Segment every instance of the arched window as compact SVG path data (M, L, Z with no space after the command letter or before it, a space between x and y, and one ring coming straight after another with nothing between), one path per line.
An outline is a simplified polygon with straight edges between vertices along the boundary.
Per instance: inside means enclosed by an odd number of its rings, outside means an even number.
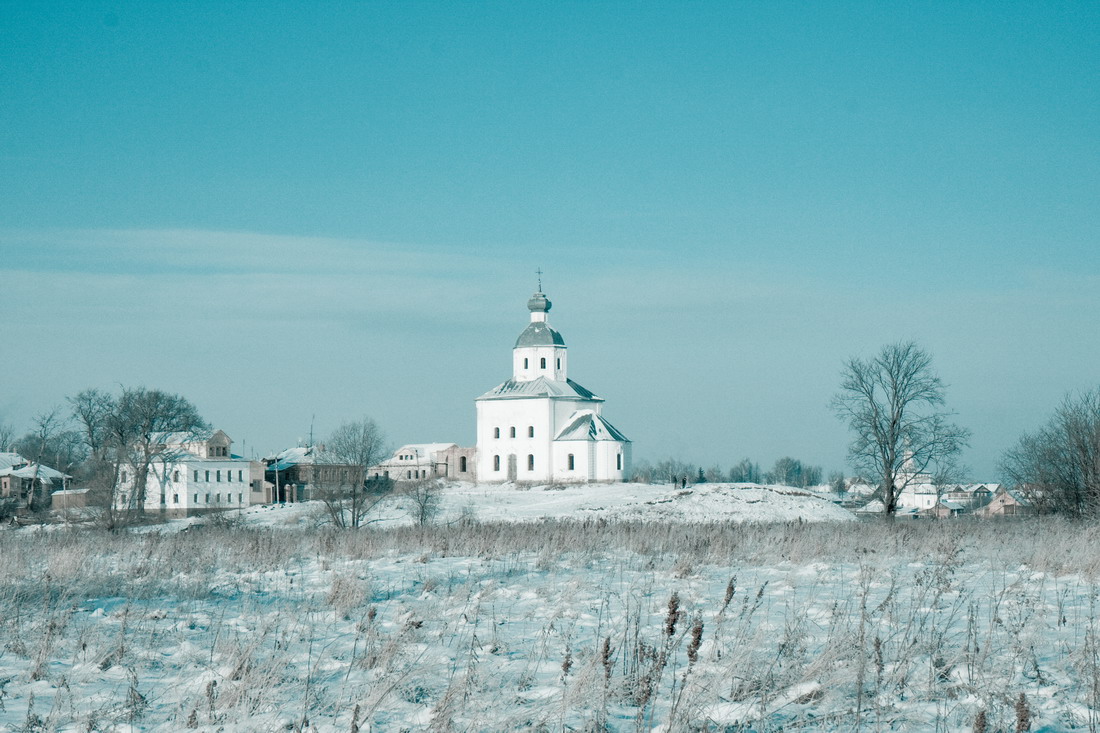
M500 455L494 455L493 460L493 470L500 472Z
M528 367L528 358L524 358L524 364L523 362L524 369L527 369Z
M575 461L574 454L568 454L567 465L569 471L575 470Z
M561 368L561 360L559 357L556 361L556 367L559 371Z
M528 471L533 471L534 469L534 456L530 454L528 456Z
M467 472L467 457L461 456L459 459L459 468L460 472Z
M622 454L620 453L618 454L617 455L617 470L622 470Z
M529 437L532 438L534 437L534 428L533 426L529 426L528 433Z
M544 356L540 361L540 368L542 369L546 369L546 359Z
M510 429L510 437L515 439L516 435L516 429L513 425Z
M500 437L500 428L495 426L494 431L494 438L499 439Z

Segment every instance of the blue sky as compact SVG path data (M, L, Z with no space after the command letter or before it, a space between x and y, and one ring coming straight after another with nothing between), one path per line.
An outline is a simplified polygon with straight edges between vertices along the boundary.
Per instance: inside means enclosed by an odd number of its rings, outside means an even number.
M6 4L0 9L0 294L6 341L26 349L25 358L7 358L0 418L24 428L33 415L85 387L142 384L183 392L248 451L265 452L368 413L384 425L394 442L473 440L473 398L509 376L509 354L540 265L576 379L608 399L606 414L652 460L672 454L709 465L792 455L831 469L843 466L847 433L826 408L844 359L910 337L932 351L959 420L975 433L966 461L980 478L995 478L997 457L1021 432L1038 426L1064 393L1100 384L1100 213L1100 7L1093 3L934 4L854 3L82 3Z

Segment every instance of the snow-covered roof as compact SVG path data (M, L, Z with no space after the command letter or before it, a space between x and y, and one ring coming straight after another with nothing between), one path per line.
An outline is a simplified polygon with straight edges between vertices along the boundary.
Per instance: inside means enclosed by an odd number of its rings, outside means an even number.
M313 446L298 446L298 447L287 449L265 459L273 462L268 467L269 470L278 471L282 471L302 463L308 464L312 464L316 462L316 458Z
M0 452L0 469L7 468L16 465L27 463L27 460L17 453L11 452Z
M55 479L67 479L72 477L47 466L41 465L28 464L19 468L9 467L0 470L0 476L6 475L23 479L32 479L37 478L45 483L49 483Z
M403 445L393 453L394 456L411 453L421 458L429 458L435 453L447 450L458 445L452 441L448 443L434 443L412 444Z
M577 440L610 441L630 442L622 433L602 417L591 410L581 410L574 413L555 437L558 441Z
M604 401L599 397L570 379L564 381L550 379L546 377L540 377L529 381L519 381L510 379L477 398L477 400L502 399L511 399L535 397L542 397L574 399L578 398L593 401Z

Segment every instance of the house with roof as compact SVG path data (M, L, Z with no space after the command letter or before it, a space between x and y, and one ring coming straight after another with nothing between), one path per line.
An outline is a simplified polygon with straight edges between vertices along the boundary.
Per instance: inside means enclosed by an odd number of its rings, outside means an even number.
M991 517L1005 517L1031 515L1037 513L1033 502L1022 492L1016 488L1010 488L1003 486L998 486L990 501L978 510L979 515Z
M54 492L68 489L71 476L55 469L26 459L21 454L10 452L0 452L0 498L10 502L21 508L33 505L49 506L51 497Z
M476 475L482 482L620 482L630 473L631 441L602 415L604 400L569 377L567 349L563 337L547 323L552 303L539 289L527 302L531 321L518 337L512 352L512 377L475 399L477 442Z
M221 430L206 431L165 433L152 437L155 455L146 479L143 507L146 512L157 512L181 516L197 513L242 508L263 501L263 464L232 454L232 440ZM121 468L114 499L116 509L130 506L131 495L138 487L134 466Z
M472 481L476 480L476 447L460 447L455 443L421 443L404 445L395 450L390 457L368 469L368 476L373 479L389 479L397 481L406 481L439 478Z

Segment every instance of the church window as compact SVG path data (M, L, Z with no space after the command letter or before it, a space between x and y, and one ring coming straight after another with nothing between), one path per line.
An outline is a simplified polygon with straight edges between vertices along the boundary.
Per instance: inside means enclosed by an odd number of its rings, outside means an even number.
M516 429L513 425L510 429L510 437L515 439L516 435Z
M529 426L528 432L529 438L533 438L534 436L534 428L533 426Z
M567 466L569 471L575 470L575 461L574 454L568 454L567 462Z
M540 368L542 369L546 369L546 359L544 356L540 361Z
M529 454L528 457L528 471L533 471L534 469L534 455Z
M618 454L617 455L617 470L622 470L622 454L620 453Z
M464 455L459 458L459 471L464 473L467 472L467 459Z
M500 455L494 455L493 460L493 471L500 471Z
M524 369L526 369L528 368L528 358L524 358L524 365L523 363Z
M495 426L494 431L494 438L500 439L500 428Z
M559 371L561 368L561 359L559 358L557 359L556 360L556 367Z

